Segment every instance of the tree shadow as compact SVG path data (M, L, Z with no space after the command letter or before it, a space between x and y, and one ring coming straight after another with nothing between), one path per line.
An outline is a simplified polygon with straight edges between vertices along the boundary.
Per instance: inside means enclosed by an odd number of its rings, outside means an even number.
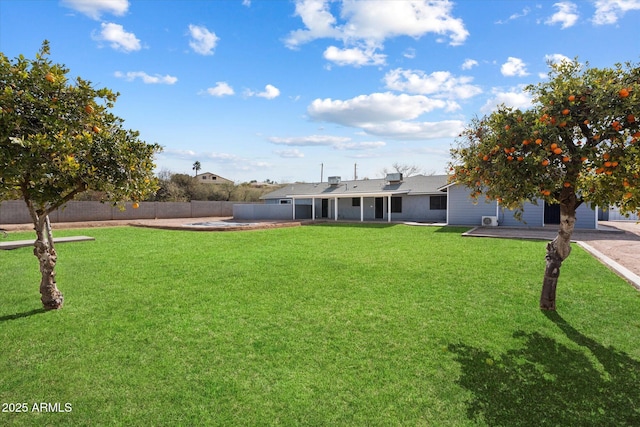
M40 309L36 309L25 312L2 316L0 318L0 322L8 321L11 320L15 320L21 318L27 317L38 314L43 313L47 311L49 311L44 308L38 308Z
M493 357L489 352L463 344L453 344L448 347L461 365L461 373L458 384L471 392L472 396L468 403L467 414L470 419L484 422L491 426L640 426L640 363L625 353L603 345L577 331L555 312L544 314L563 331L568 338L584 349L574 349L537 332L529 333L517 330L513 337L524 341L521 348L508 351L501 356Z

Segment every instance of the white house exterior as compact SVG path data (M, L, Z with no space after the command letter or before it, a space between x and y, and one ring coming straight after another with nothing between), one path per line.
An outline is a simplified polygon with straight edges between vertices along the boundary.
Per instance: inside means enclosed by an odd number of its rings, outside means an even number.
M541 227L560 223L559 205L547 205L541 200L536 204L526 202L521 220L515 219L513 211L503 208L496 201L486 202L481 197L476 203L470 196L470 190L462 185L448 182L448 175L420 175L404 178L399 174L390 174L387 178L355 181L342 181L336 177L331 177L327 183L301 183L289 184L262 197L265 201L264 208L251 207L253 218L260 215L265 219L274 219L272 212L277 208L279 216L285 211L289 219L322 219L368 221L408 221L466 226L492 225L522 227ZM576 213L576 229L597 229L598 212L587 204L581 204ZM489 217L489 224L482 224L485 217ZM248 211L250 207L238 207Z
M446 184L448 177L444 175L436 176L428 176L420 175L404 178L399 174L390 174L384 179L376 179L353 181L343 181L338 177L330 177L329 182L317 183L299 183L291 184L263 196L266 204L293 205L294 219L322 219L369 221L405 221L446 222L446 194L439 189ZM300 206L307 207L307 215L300 217Z
M548 205L542 200L538 200L537 204L525 203L521 220L515 219L513 211L500 206L497 201L487 202L483 200L482 196L474 203L470 196L470 190L462 185L452 184L446 186L448 204L447 209L447 225L482 225L482 217L495 217L499 226L530 227L541 227L560 223L559 205ZM576 211L576 228L583 229L596 229L598 221L598 212L587 203L583 203Z

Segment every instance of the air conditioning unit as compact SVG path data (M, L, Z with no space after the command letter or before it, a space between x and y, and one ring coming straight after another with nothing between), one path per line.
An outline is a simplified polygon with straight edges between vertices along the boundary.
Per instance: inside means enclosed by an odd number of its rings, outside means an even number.
M341 180L341 177L339 176L331 176L329 177L328 178L328 183L331 185L336 185L340 184Z
M498 218L495 216L482 216L482 226L498 226Z
M391 183L395 183L400 182L403 180L403 176L402 173L388 173L386 176L386 180Z

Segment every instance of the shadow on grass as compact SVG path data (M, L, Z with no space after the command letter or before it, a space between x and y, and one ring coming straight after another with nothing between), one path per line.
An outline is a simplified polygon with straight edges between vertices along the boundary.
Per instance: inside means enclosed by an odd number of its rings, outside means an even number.
M25 312L2 316L0 318L0 322L19 319L22 318L46 312L47 310L43 308L38 308L40 309L36 309Z
M539 333L514 332L514 337L524 341L521 348L508 351L496 358L486 351L463 344L450 345L449 350L453 352L461 366L461 375L457 383L471 392L473 396L468 403L468 417L473 420L481 420L493 426L640 426L640 409L637 404L640 400L640 362L613 348L607 348L576 330L554 311L545 315L563 331L565 335L583 349L574 349Z

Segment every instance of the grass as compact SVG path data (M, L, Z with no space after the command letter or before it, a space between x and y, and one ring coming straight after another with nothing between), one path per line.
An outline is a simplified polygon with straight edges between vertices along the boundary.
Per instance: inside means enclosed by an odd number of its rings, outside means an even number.
M640 294L576 246L562 268L558 293L558 312L544 315L537 307L544 265L544 242L469 238L460 237L461 229L392 225L329 224L294 228L219 233L168 231L124 227L83 230L97 241L59 244L58 284L66 299L62 311L40 311L37 262L30 248L0 252L0 403L28 403L28 413L0 413L0 425L459 425L556 426L639 425L640 377ZM71 403L71 413L33 412L33 403ZM14 233L10 239L32 238L29 233ZM79 234L64 229L55 236Z

